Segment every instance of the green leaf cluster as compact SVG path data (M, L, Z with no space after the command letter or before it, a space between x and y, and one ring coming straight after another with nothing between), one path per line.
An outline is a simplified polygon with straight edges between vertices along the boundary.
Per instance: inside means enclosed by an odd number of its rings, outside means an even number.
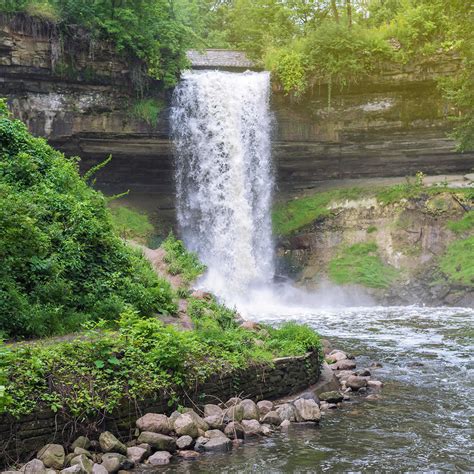
M198 256L194 253L188 251L181 240L176 239L171 232L161 245L161 247L166 251L165 261L168 265L168 271L173 275L181 275L185 283L190 283L205 271L206 267L200 262Z
M278 329L263 326L259 330L251 331L235 327L224 329L219 326L203 328L191 331L180 331L170 326L165 326L155 318L145 318L130 307L121 314L117 331L104 330L101 322L79 338L65 342L24 344L0 348L0 409L14 416L25 415L38 408L50 408L63 411L74 418L82 420L89 416L109 413L124 402L131 403L165 393L178 404L180 389L189 389L212 374L224 374L235 369L241 369L254 365L269 365L274 357L303 354L311 350L321 351L319 336L310 328L289 323Z
M0 261L0 332L9 337L22 337L41 336L68 332L78 329L84 321L103 319L114 321L126 305L130 304L142 314L147 315L157 312L171 312L175 310L171 288L167 282L157 277L140 252L130 249L116 234L105 198L101 193L94 190L80 177L76 160L67 159L48 145L45 140L31 136L22 122L10 119L4 112L0 119Z
M474 287L474 236L467 237L469 238L457 240L449 244L445 252L440 261L440 268L452 283L473 287Z

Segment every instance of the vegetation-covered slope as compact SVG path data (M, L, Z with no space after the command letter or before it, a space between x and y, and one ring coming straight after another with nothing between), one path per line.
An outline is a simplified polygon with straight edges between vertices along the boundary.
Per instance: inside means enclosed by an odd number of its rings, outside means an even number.
M169 283L158 278L141 254L129 248L115 232L105 198L102 194L92 189L78 173L77 163L51 148L44 140L31 136L22 122L9 119L5 105L1 102L0 123L0 261L0 333L8 337L22 337L48 335L75 330L85 321L103 319L114 321L127 305L146 316L156 312L172 312L176 309Z

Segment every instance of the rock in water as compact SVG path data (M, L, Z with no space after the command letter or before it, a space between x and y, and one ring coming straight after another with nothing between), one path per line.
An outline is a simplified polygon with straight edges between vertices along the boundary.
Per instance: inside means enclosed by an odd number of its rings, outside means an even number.
M85 455L82 454L75 457L71 460L71 466L77 465L81 467L82 471L87 473L90 474L92 471L93 465L94 463Z
M344 396L340 393L336 391L331 391L329 392L325 392L320 394L319 397L321 401L324 401L328 403L338 403L342 401Z
M43 463L46 468L61 469L64 467L65 459L65 452L63 446L56 444L47 444L38 452L37 456Z
M278 410L276 410L279 416L282 421L287 420L291 422L297 421L296 420L296 411L294 406L288 403L286 403L276 409Z
M131 447L127 448L127 458L134 462L134 463L138 463L142 462L145 458L147 454L147 450L144 448L137 446L133 447Z
M225 428L224 432L226 436L227 436L232 439L243 439L245 434L243 426L238 422L230 422Z
M176 442L177 448L181 450L185 450L192 447L193 443L193 439L191 436L185 435L177 439Z
M277 426L281 424L281 419L277 411L270 411L263 417L262 421L263 423L267 423L271 425L275 425Z
M143 416L136 421L136 427L141 431L153 432L168 435L172 430L168 417L162 414L148 413Z
M230 439L225 436L220 436L210 439L204 446L204 450L211 452L229 452L232 448L232 443Z
M356 391L361 389L362 388L367 386L367 379L363 377L353 375L348 378L346 382L346 385L351 388L351 389Z
M262 431L260 423L256 420L252 419L253 420L243 420L242 423L241 422L246 437L257 436L263 433L262 432Z
M152 455L148 460L148 463L152 465L165 465L170 463L170 460L172 456L170 452L164 451L158 451Z
M321 418L321 413L318 404L314 400L310 399L304 399L300 398L293 403L296 409L297 421L319 421Z
M110 473L115 473L119 471L123 466L127 459L124 455L117 453L106 453L102 458L102 466Z
M222 430L224 427L224 416L218 416L212 415L214 416L208 416L204 418L204 421L208 424L211 429L218 429Z
M176 449L176 444L175 439L169 436L158 433L148 432L142 432L139 437L138 440L139 443L145 443L149 445L153 448L157 450L174 452Z
M107 431L102 433L99 437L99 441L101 449L105 452L114 452L119 453L125 455L127 451L126 446L121 442L110 432Z

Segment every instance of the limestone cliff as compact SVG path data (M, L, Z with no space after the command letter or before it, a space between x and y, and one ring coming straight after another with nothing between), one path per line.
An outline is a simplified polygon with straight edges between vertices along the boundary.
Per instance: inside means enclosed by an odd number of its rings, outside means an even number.
M34 134L44 136L54 145L68 154L81 156L81 166L86 169L112 154L112 163L97 176L97 184L107 192L120 192L130 189L133 196L142 193L153 196L152 211L173 216L173 162L168 130L169 93L157 92L159 84L148 84L156 97L163 98L165 105L156 124L151 125L133 116L130 112L136 97L132 83L140 77L140 64L117 56L108 44L97 44L83 31L75 30L65 39L48 23L19 15L0 17L0 95L7 97L15 116L25 121ZM381 76L371 78L356 87L333 92L331 110L327 109L327 95L324 84L302 103L294 103L276 90L272 100L275 116L274 151L277 175L277 193L286 194L317 186L322 181L339 178L386 176L403 176L420 170L431 173L466 172L474 166L474 154L458 154L453 151L455 144L445 136L452 126L448 119L449 105L445 103L436 87L436 77L452 73L459 67L456 58L441 58L433 64L421 64L387 71Z

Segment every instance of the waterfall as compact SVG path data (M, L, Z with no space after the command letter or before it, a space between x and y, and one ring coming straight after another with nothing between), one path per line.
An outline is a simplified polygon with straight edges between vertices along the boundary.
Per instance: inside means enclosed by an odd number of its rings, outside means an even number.
M274 252L271 228L271 202L273 183L270 136L271 120L269 107L270 87L269 74L265 72L234 73L214 71L185 72L174 93L171 120L172 135L176 152L177 216L181 236L189 248L197 253L208 269L201 286L215 293L226 301L231 302L251 289L271 282L274 271Z

